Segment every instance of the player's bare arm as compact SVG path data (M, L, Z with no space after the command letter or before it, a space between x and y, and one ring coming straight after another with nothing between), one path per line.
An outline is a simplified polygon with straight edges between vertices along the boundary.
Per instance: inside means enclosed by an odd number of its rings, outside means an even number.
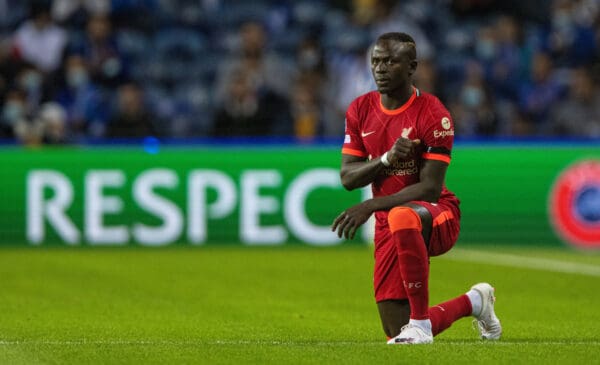
M369 161L364 158L345 154L342 157L342 165L340 171L341 182L345 189L350 191L368 185L384 170L385 166L378 160L371 160Z
M342 185L348 190L353 190L357 188L363 187L369 184L378 176L383 172L386 166L382 163L381 158L376 158L369 161L364 158L345 154L342 157L342 164L340 174ZM404 138L398 138L393 146L388 152L386 156L388 163L392 165L398 161L406 158L414 154L414 149L421 142L418 140L411 140Z
M435 160L424 160L420 175L420 181L412 185L406 187L395 194L370 199L373 211L383 210L387 210L414 200L421 200L433 203L438 202L442 189L448 164L444 162Z
M348 239L352 239L360 226L366 222L372 213L379 210L387 210L414 200L422 200L430 202L437 202L441 193L448 164L435 160L425 160L420 173L420 182L406 187L397 193L392 195L379 197L367 200L351 207L342 212L334 221L332 225L332 231L337 231L338 236Z

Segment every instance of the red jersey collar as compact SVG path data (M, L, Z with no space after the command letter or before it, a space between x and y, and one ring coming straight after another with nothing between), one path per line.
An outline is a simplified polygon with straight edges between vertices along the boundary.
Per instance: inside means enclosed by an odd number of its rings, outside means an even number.
M381 101L381 94L379 94L379 102L380 108L382 112L388 115L396 115L401 113L407 109L413 103L416 98L416 97L420 95L420 91L415 87L413 85L413 92L411 96L407 102L398 108L392 110L385 108Z

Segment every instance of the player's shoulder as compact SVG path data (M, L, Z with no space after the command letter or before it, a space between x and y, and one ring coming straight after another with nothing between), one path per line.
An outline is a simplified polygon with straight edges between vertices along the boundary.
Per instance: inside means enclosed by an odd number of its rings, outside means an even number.
M373 111L376 105L377 105L378 95L377 91L372 91L361 95L354 99L350 104L348 108L347 117L347 122L351 122L354 121L358 123L365 120Z
M359 96L352 101L350 105L354 108L358 110L367 109L371 108L378 95L377 91L373 90L373 91L368 92Z

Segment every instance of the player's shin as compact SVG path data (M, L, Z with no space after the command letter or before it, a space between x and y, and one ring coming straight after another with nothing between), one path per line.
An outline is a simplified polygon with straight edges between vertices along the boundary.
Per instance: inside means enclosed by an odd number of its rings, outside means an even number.
M388 219L398 254L400 269L403 279L403 284L409 300L411 312L410 319L410 323L429 331L431 330L431 325L429 320L428 295L429 260L425 244L422 235L422 229L420 217L415 211L407 207L398 207L391 210Z
M456 321L461 318L466 317L471 315L472 309L469 299L466 295L463 295L431 307L429 310L429 315L432 327L432 332L434 336L442 332L451 326Z

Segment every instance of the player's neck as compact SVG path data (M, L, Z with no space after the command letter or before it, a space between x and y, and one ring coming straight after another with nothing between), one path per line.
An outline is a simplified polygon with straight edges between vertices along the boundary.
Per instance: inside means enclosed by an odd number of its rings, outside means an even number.
M399 88L390 93L380 93L381 103L386 109L391 110L396 109L407 103L414 91L414 87L410 84L405 87Z

